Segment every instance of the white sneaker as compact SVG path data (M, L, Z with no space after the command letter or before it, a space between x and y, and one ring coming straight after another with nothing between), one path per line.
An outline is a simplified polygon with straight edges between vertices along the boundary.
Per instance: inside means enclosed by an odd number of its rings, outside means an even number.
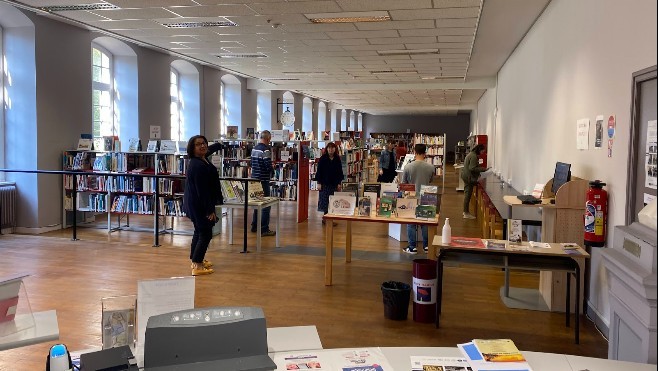
M469 213L463 213L463 218L466 219L476 219L476 216L473 215Z

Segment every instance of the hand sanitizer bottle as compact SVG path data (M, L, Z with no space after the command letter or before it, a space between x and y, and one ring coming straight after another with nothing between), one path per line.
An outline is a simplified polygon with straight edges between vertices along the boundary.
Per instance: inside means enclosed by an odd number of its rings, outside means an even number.
M442 230L442 244L449 244L451 241L451 227L449 223L449 218L445 218L445 223Z

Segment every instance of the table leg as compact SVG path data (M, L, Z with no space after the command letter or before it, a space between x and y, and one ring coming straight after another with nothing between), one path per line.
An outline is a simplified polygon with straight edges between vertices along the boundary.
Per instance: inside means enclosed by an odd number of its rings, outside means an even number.
M570 312L571 286L570 282L571 277L571 273L567 271L566 278L566 306L565 310L566 316L566 327L570 327Z
M325 223L326 227L325 246L325 286L332 286L332 264L333 242L333 221L330 219L326 219L327 222Z
M229 232L229 244L233 245L233 208L230 208L228 212Z
M351 221L347 220L349 221L346 221L347 226L346 233L346 247L345 254L346 262L351 262L351 258L352 238L352 232Z
M257 207L258 212L257 225L257 230L256 234L257 234L256 238L256 242L257 252L261 252L261 231L262 221L261 223L262 215L262 210L263 210L262 206Z
M576 293L575 314L575 343L579 345L579 333L580 311L580 267L576 262L576 268L575 272L576 280Z
M505 269L504 278L504 295L506 298L509 297L510 277L510 272L508 262L508 258L506 255L504 258L504 271Z
M278 201L276 204L277 214L276 223L276 227L275 232L276 230L275 241L275 245L277 248L280 247L280 243L279 239L280 231L279 226L280 228L280 206L279 208L280 203Z

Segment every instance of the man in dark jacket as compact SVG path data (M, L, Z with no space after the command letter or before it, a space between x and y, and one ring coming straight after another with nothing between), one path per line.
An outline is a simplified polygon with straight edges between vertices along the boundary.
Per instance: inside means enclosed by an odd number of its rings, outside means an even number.
M261 182L265 197L270 197L271 193L270 182L273 170L272 153L270 145L271 135L269 131L265 130L260 133L260 142L253 149L251 153L251 164L252 172L251 177L260 180ZM274 236L277 232L269 230L269 224L271 207L267 207L263 209L261 224L261 236ZM251 232L257 232L257 225L258 211L254 210L251 228Z
M476 217L470 213L469 209L470 201L473 191L473 187L476 185L481 173L489 169L479 166L479 159L478 157L485 148L483 144L477 144L465 158L464 162L464 166L461 170L460 175L465 184L464 189L463 214L463 219L475 219Z

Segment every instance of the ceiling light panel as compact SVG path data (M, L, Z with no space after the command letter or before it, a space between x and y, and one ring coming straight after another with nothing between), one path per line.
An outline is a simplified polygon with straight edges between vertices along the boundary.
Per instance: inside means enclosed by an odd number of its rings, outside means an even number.
M479 7L482 0L434 0L434 8L447 8L468 7Z
M114 9L120 9L116 6L108 3L85 3L66 5L56 5L44 6L40 9L50 12L55 12L78 11L84 11Z
M352 0L336 0L341 9L347 12L354 11L361 11L365 10L372 11L398 9L417 9L432 8L432 0L402 0L404 1L396 0L360 0L356 1Z
M218 21L214 22L188 22L166 23L162 23L162 25L168 28L194 28L217 27L233 27L237 26L236 24L228 21Z
M393 50L389 49L387 50L378 50L377 53L379 55L404 55L433 54L437 54L439 49L401 49Z
M385 45L394 43L415 44L423 44L436 43L437 41L436 37L400 37L396 38L374 38L368 39L368 43L375 45Z
M343 11L335 1L294 1L290 2L262 2L254 4L248 6L261 15L274 15L296 13L338 13Z
M342 23L365 22L381 22L390 21L391 18L389 12L385 11L359 12L343 12L340 8L336 11L331 13L320 13L304 14L308 20L309 20L313 23Z
M239 4L237 5L223 5L201 6L175 7L167 7L168 10L182 17L216 17L239 16L245 16L256 15L256 13L248 7L244 5Z

